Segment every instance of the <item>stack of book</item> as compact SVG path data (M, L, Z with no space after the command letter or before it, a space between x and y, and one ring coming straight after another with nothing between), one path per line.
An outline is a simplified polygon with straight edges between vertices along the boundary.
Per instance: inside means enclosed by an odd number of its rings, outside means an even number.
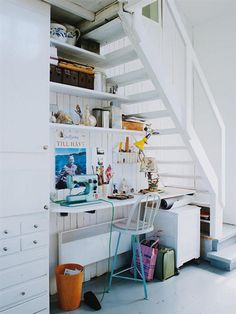
M123 115L122 118L122 128L128 130L130 130L143 131L146 125L148 124L144 119L135 117L136 116L127 116Z

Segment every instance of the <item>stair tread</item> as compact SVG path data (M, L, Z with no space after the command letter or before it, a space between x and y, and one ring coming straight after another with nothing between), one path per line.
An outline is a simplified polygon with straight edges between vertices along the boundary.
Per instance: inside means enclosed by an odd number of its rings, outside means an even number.
M135 116L136 117L144 119L152 119L165 117L169 116L169 114L168 110L156 110L154 111L144 112L133 114L125 115L128 117L130 116L131 117Z
M234 244L233 244L216 252L209 252L208 255L209 258L221 261L229 262L236 261L236 243Z
M127 84L134 83L145 80L149 77L148 76L144 69L145 68L141 68L136 70L128 72L118 75L107 78L107 83L117 84L120 86L129 85Z
M137 59L137 55L132 45L129 45L124 47L113 51L104 55L105 61L100 61L102 62L98 63L98 66L105 68L113 67L118 65L126 63L134 60Z
M125 35L121 22L120 18L116 18L100 26L95 29L90 31L82 36L84 37L82 38L94 40L102 44L109 43L119 39L123 37L125 37Z
M148 147L149 146L145 147L145 150L171 150L169 151L174 150L185 150L188 148L185 146L152 146Z
M159 95L157 91L156 90L152 90L150 91L142 92L137 94L133 94L127 97L129 100L127 104L127 105L130 104L137 103L149 100L159 99Z

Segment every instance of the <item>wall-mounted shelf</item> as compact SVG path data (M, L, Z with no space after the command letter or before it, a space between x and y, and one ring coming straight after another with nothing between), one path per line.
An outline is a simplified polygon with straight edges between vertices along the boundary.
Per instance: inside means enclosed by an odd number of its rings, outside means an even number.
M89 51L75 46L60 42L56 40L51 39L51 45L52 45L58 49L58 55L65 58L72 57L75 61L79 61L85 63L85 64L96 65L100 62L105 62L105 57L103 56Z
M144 134L144 132L139 131L127 130L123 129L107 128L99 127L95 127L80 125L61 124L57 123L50 123L50 128L53 129L62 129L81 130L85 130L95 132L103 132L116 133L120 133L136 135L143 136Z
M128 97L123 97L116 94L107 93L89 89L62 84L60 83L50 82L50 91L59 93L72 95L74 96L90 98L101 100L114 101L116 101L120 103L128 103L129 101Z
M140 162L139 157L139 156L138 152L113 152L113 155L114 163L119 164L130 164L128 165L134 164L138 164Z

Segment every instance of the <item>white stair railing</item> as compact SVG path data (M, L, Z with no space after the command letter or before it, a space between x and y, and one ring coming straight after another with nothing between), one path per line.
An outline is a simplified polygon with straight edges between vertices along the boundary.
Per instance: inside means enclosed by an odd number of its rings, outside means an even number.
M140 5L135 8L133 14L129 14L121 8L119 15L126 33L132 43L148 74L170 114L172 119L179 130L185 143L193 157L198 162L200 167L206 178L212 198L211 205L211 221L210 232L211 236L216 237L220 236L222 225L222 211L225 204L225 127L203 71L200 65L184 25L181 19L174 0L164 0L160 12L159 24L142 15L142 6ZM208 132L202 132L208 128L207 122L209 122L209 128ZM145 0L144 5L153 2Z

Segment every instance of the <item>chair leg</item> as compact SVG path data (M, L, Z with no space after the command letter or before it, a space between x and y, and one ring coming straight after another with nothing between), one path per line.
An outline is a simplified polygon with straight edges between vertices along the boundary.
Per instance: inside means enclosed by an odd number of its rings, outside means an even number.
M138 236L136 236L136 240L138 249L139 258L141 271L143 283L145 298L146 299L148 299L147 292L147 287L146 283L144 270L143 261L142 257L140 244Z
M119 234L116 246L114 258L113 259L111 272L109 282L108 288L108 292L110 291L112 283L112 279L113 277L114 271L116 264L117 258L117 254L120 241L121 236L121 232L119 232Z
M133 234L131 237L132 248L133 254L133 260L134 274L134 278L137 279L137 271L136 256L136 252L135 241L136 243L135 238L135 237Z

